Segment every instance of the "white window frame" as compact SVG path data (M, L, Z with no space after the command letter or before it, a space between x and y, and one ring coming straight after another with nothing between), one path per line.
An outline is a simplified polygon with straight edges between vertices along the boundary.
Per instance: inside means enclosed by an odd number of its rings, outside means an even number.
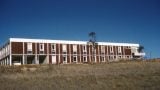
M87 45L83 45L82 48L83 46L83 52L87 52Z
M77 52L77 45L73 45L73 52Z
M51 46L51 53L54 54L56 53L56 44L52 43ZM53 47L54 47L54 48L53 49Z
M113 53L113 46L110 46L110 53Z
M40 43L39 45L39 49L40 51L44 51L44 43Z
M55 51L56 49L56 44L52 43L51 46L52 51ZM53 47L54 47L54 48L53 49Z
M27 43L27 53L30 54L32 53L32 47L33 49L32 44L33 43Z
M105 53L105 46L101 46L101 53Z
M100 61L105 62L105 56L101 56L101 57L102 60Z
M83 62L87 62L87 56L83 56ZM85 61L84 59L85 57Z
M64 44L62 46L62 51L66 51L67 53L67 46L68 45Z
M112 54L109 59L110 60L114 60L114 56Z
M122 53L122 49L121 46L118 46L118 53Z
M73 62L77 63L77 56L73 56ZM76 57L76 61L74 60Z
M63 58L63 64L67 64L67 56L64 55ZM65 56L65 60L64 62L64 58Z

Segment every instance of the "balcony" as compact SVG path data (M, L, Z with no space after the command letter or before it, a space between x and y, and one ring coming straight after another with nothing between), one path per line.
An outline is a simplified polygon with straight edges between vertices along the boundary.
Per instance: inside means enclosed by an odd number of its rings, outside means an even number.
M144 52L140 53L139 52L135 52L134 55L135 56L145 56L145 53Z

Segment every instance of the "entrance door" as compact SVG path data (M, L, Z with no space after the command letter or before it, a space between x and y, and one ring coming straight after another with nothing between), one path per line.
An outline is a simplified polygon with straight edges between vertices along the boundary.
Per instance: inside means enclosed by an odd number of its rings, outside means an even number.
M52 56L52 64L56 64L56 56L54 56L56 55Z

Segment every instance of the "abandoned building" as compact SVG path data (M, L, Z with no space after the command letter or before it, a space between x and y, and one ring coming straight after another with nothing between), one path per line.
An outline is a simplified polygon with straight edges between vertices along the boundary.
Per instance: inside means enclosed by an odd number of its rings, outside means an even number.
M128 59L132 60L135 58L141 58L146 54L143 52L139 52L139 50L138 50L140 46L139 44L123 43L119 43L101 42L97 42L97 43L94 49L93 46L93 45L88 43L88 41L78 41L62 40L58 40L38 39L34 39L16 38L9 38L9 40L1 47L0 48L0 64L3 65L14 65L14 63L27 64L62 64L81 63L92 63L90 62L98 63L102 63L110 61L118 60L123 59Z

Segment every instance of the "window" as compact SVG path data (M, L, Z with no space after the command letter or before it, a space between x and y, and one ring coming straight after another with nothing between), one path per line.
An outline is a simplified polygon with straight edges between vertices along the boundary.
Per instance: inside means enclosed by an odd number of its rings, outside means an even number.
M56 44L53 44L51 45L53 52L56 48Z
M51 50L52 54L55 54L56 50L56 44L52 44L51 46Z
M73 45L73 54L77 54L77 45Z
M32 43L27 43L27 53L31 54L32 52Z
M121 51L121 47L119 45L118 49L118 53L119 53L123 52Z
M73 45L73 51L75 51L76 53L77 49L77 45Z
M67 51L67 45L63 44L62 46L62 50L65 51Z
M73 54L77 54L78 53L74 51Z
M87 57L85 55L83 58L83 62L87 62Z
M39 45L39 52L40 54L44 54L44 45L45 44L41 43Z
M85 55L88 53L84 52L82 53Z
M126 56L127 59L130 59L130 56Z
M110 47L110 52L113 53L113 46Z
M109 56L109 59L112 60L114 59L114 56Z
M101 52L105 53L105 46L101 46Z
M67 62L67 57L65 56L63 56L63 63L66 64Z
M96 48L94 51L93 49L93 54L96 55L97 51L96 53Z
M63 51L63 54L67 54L67 52L65 51Z
M75 55L73 58L73 62L77 62L77 57Z
M101 57L101 61L104 62L105 62L105 58L103 57Z
M125 48L129 49L132 47L128 46Z
M121 57L123 56L119 56L119 59L123 58Z
M86 45L83 45L83 51L86 52L87 50L86 49Z
M40 43L42 44L39 44L39 47L40 51L44 51L44 44Z

